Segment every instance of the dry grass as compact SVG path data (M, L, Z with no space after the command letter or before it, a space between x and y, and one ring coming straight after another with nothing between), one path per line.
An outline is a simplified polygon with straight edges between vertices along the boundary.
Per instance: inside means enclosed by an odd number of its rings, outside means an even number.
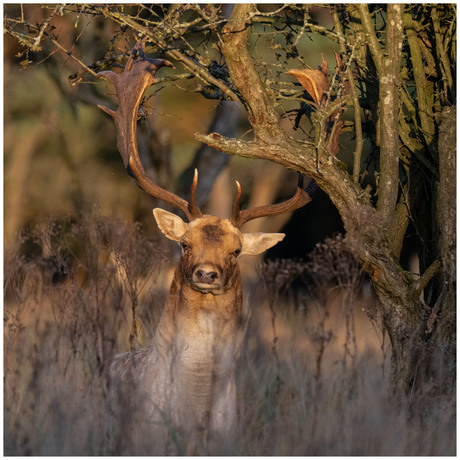
M134 455L171 453L158 451L150 433L152 428L141 423L131 405L124 402L113 408L106 398L99 371L103 362L118 352L147 343L154 331L165 297L158 280L164 256L157 241L145 237L137 226L113 219L100 222L93 217L84 221L48 221L36 229L24 233L17 245L5 253L4 408L4 447L6 455ZM395 401L387 392L389 345L376 317L370 323L364 311L371 314L376 301L371 294L362 295L363 276L358 267L343 250L340 238L322 245L308 262L271 262L261 266L259 287L248 290L245 304L251 312L237 371L239 424L237 442L210 453L204 446L201 454L211 453L237 455L455 455L455 397L448 399L429 394ZM170 431L172 453L185 453L182 440Z

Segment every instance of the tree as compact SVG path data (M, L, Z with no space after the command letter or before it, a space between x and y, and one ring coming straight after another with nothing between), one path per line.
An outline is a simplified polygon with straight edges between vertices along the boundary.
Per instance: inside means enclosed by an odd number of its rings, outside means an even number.
M119 25L121 33L132 32L147 38L147 51L181 64L188 72L172 79L194 78L196 89L203 97L238 102L246 110L253 139L228 137L215 133L194 135L198 141L226 154L269 160L309 176L327 193L339 212L345 227L347 245L369 275L381 302L378 311L392 342L392 383L395 392L404 392L431 381L449 392L454 386L456 335L455 326L456 248L455 215L455 61L456 11L454 5L331 5L320 10L333 22L327 28L311 18L318 10L308 5L272 7L250 4L236 4L227 20L217 5L175 5L162 7L86 5L58 6L51 12L50 20L37 25L5 18L5 29L31 51L36 50L46 38L60 48L59 39L50 27L56 15L73 14L99 17ZM330 40L336 51L336 68L331 77L325 56L318 70L308 68L320 62L305 61L299 50L301 41L312 37ZM408 241L408 228L416 233L421 275L416 277L402 267L401 254ZM78 81L124 58L110 53L104 59L82 69L72 81ZM354 157L346 162L338 159L339 143L349 131L354 134ZM255 44L264 36L266 49L262 51ZM293 78L284 74L290 70L304 88L299 88ZM345 122L346 109L354 115ZM291 127L302 133L294 136ZM292 121L288 129L284 120Z

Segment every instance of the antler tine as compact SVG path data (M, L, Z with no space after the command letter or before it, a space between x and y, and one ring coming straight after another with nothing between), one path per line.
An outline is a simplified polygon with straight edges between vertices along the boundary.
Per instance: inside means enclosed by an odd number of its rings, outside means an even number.
M240 211L239 208L239 201L241 194L241 189L237 183L238 190L233 204L232 217L232 222L237 228L241 228L246 222L257 218L282 214L293 211L305 205L310 202L312 198L303 187L303 176L299 174L299 180L297 189L294 195L289 199L283 202L271 205L258 206L251 209Z
M198 181L198 171L195 167L194 174L194 175L191 187L189 203L188 206L188 210L193 218L200 217L202 214L200 210L196 205L196 193Z
M239 226L237 225L240 212L240 205L241 191L241 187L240 182L236 181L237 190L232 206L232 212L231 221L234 225Z
M179 196L157 185L146 175L140 159L137 143L137 120L141 99L146 89L154 83L155 75L159 68L165 66L174 67L172 63L163 59L153 59L145 57L145 39L138 40L121 75L110 71L99 72L98 77L105 77L114 84L118 97L119 105L116 111L100 105L99 107L114 118L117 130L117 146L123 160L128 173L135 178L139 187L151 195L171 205L185 214L190 221L202 214L196 206L196 199L197 175L191 189L192 200L190 204Z

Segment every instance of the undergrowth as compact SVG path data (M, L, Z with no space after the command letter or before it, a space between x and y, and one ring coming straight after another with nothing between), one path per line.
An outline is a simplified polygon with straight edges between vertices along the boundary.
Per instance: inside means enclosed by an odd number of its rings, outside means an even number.
M149 428L139 423L131 406L119 407L115 413L106 399L101 371L105 362L116 353L148 344L155 330L166 296L161 274L167 263L159 241L144 234L138 226L116 219L100 219L93 217L78 221L69 219L49 220L22 233L16 245L5 248L4 309L4 454L9 455L163 455L150 440ZM455 455L455 396L449 399L428 395L396 400L388 393L388 358L391 350L379 319L373 315L376 298L362 294L366 283L360 268L346 251L342 239L338 237L319 246L307 261L272 261L261 265L259 287L246 293L245 307L250 308L245 342L240 354L237 375L239 424L237 442L217 454L242 455Z

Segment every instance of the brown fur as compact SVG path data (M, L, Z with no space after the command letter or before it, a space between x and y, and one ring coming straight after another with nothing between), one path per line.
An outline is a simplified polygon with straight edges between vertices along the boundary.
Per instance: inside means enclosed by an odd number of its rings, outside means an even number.
M231 442L237 424L236 403L236 390L234 376L236 357L243 338L242 281L237 259L241 252L260 253L277 243L285 235L279 234L243 234L228 220L210 216L199 217L186 225L179 217L157 208L154 212L159 227L167 237L179 242L182 248L182 258L175 272L169 295L151 345L146 351L124 354L116 357L110 368L111 375L122 380L128 376L133 376L139 392L146 400L143 405L147 416L154 424L165 424L165 415L170 423L184 433L201 433L190 438L218 442Z

